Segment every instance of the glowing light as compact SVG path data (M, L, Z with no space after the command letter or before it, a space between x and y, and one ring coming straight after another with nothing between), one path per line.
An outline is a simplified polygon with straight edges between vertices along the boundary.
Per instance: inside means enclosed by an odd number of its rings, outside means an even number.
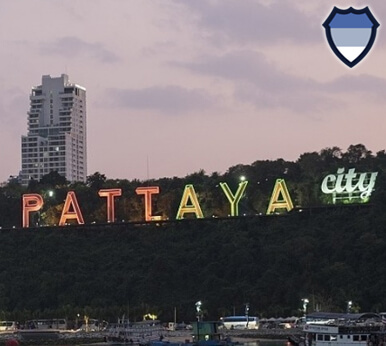
M122 190L120 189L100 189L98 193L100 197L106 197L107 199L107 222L114 222L115 220L115 209L114 198L122 195Z
M201 301L197 301L195 304L196 308L196 310L198 313L202 311L201 310L202 302Z
M145 220L148 221L159 220L162 218L159 216L152 216L152 195L155 194L159 194L159 187L157 186L151 186L147 187L139 187L135 190L138 195L139 195L143 194L145 199Z
M330 174L325 177L322 182L321 187L322 192L326 194L332 194L334 204L337 200L346 199L350 200L355 199L361 199L365 201L370 197L373 192L378 172L359 173L355 173L355 168L348 169L348 173L345 173L345 168L338 168L336 174Z
M72 220L76 219L79 225L80 224L84 224L84 222L82 214L74 191L69 191L67 194L66 199L64 205L59 223L60 226L64 226L67 222L67 220ZM72 207L72 211L70 211L70 207Z
M24 194L22 198L23 202L22 209L23 210L22 217L22 227L24 228L29 227L29 216L31 212L39 211L42 207L44 203L43 200L42 196L38 194Z
M220 185L230 203L231 209L231 216L238 216L239 211L238 210L238 205L240 200L244 193L246 187L248 183L248 181L244 181L240 183L234 196L227 184L228 183L220 183Z
M276 209L285 209L288 211L287 212L293 209L293 204L285 182L284 179L277 179L271 197L270 201L268 206L267 213L268 214L274 213Z
M193 213L195 214L197 218L202 218L204 217L193 186L193 185L188 184L190 185L186 185L183 194L177 214L176 219L182 219L186 213ZM189 199L191 202L191 204L188 204Z

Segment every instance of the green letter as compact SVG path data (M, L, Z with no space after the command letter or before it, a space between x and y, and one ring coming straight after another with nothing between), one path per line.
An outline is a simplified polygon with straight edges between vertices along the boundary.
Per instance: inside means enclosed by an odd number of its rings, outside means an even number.
M227 183L220 183L220 185L231 205L231 216L238 216L238 204L245 190L246 186L248 183L248 181L246 181L239 183L239 185L238 190L237 190L235 195L233 195Z

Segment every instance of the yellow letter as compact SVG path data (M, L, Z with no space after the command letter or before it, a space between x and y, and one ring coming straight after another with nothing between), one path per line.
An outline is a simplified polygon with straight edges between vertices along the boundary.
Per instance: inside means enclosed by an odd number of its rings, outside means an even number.
M179 208L176 218L177 219L181 219L183 218L185 213L195 213L197 218L202 218L204 217L197 198L193 185L186 185L184 191ZM191 204L187 204L189 199L191 200Z
M100 197L107 197L107 222L114 222L115 220L115 211L114 198L117 196L121 196L121 189L100 189L98 193Z
M59 223L60 227L61 226L65 225L67 220L70 219L76 219L79 225L80 224L84 224L84 220L77 201L76 196L74 191L69 191L67 194L62 213ZM72 204L72 207L73 211L70 211L70 207Z
M23 199L23 203L22 207L23 211L22 220L22 227L25 228L29 227L29 216L30 212L32 212L37 211L41 209L43 205L43 200L40 194L24 194L22 198Z
M151 195L154 194L158 194L159 192L159 187L157 186L150 186L148 187L140 187L136 188L136 192L138 195L143 194L145 197L145 220L148 221L156 220L160 220L162 218L159 216L152 216L152 204Z
M248 181L246 181L239 183L239 185L238 190L237 190L235 195L233 195L227 183L220 183L220 185L231 205L231 216L238 216L238 204L243 194L248 183Z
M287 188L284 179L277 179L274 188L269 204L267 211L267 215L272 213L277 209L285 209L289 211L293 209L293 204ZM282 199L279 199L279 198L281 194Z

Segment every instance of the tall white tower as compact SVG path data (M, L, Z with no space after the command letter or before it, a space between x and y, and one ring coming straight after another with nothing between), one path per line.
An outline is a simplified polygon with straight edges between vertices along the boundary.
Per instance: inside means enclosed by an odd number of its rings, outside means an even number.
M45 175L52 171L56 171L70 182L80 181L85 182L87 174L87 148L86 125L86 89L76 84L70 83L68 75L62 73L61 77L53 78L49 75L43 75L42 84L32 88L30 96L30 109L28 113L28 136L22 136L22 161L21 180L23 185L28 185L30 179L39 180Z

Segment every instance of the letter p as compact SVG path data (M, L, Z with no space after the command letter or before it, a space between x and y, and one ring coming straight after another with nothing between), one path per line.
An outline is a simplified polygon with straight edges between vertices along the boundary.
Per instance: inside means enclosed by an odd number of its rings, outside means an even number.
M29 226L29 214L32 212L38 211L42 208L43 204L43 199L41 195L37 194L24 194L22 198L23 198L22 213L23 211L22 223L22 227L24 228L28 228Z

